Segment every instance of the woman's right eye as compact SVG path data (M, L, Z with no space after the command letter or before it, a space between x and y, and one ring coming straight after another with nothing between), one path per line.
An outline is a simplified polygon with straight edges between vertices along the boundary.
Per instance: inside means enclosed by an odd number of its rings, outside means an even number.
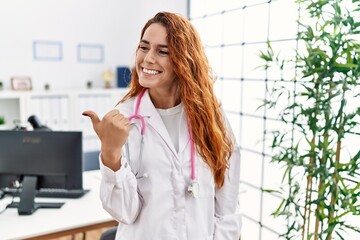
M143 46L139 46L139 50L140 49L143 51L147 51L149 49L147 47Z

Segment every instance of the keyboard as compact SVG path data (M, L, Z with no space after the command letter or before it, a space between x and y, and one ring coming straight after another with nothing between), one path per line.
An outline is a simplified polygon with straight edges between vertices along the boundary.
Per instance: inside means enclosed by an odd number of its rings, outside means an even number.
M90 191L91 190L85 189L64 189L46 188L42 188L36 191L36 197L53 198L79 198L86 194L86 193ZM21 189L11 188L5 188L1 190L6 194L10 194L15 196L19 196L21 192Z
M47 188L43 188L39 190L38 190L36 194L36 197L42 197L61 198L77 198L81 197L89 191L88 189L57 189Z

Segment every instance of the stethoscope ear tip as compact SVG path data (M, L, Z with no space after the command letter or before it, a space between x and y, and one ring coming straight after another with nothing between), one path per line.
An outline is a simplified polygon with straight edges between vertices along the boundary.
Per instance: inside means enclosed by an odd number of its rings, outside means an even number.
M149 177L148 173L145 173L141 176L136 176L135 174L136 178L137 179L148 178Z

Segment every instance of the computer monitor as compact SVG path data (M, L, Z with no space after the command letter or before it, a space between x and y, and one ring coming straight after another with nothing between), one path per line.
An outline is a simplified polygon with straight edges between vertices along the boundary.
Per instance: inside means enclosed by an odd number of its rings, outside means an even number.
M63 131L0 131L0 188L13 188L19 181L21 184L20 200L17 206L19 215L27 215L31 214L38 208L44 207L49 208L56 208L61 207L63 203L36 203L35 198L37 190L43 188L76 189L83 189L82 176L82 132L72 131L67 132Z

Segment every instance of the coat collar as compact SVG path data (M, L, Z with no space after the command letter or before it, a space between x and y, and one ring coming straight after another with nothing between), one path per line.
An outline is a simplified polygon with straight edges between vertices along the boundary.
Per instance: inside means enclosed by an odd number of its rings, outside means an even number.
M161 117L151 100L147 89L141 100L139 108L138 114L145 118L145 122L155 130L163 140L176 157L178 158L178 155L167 130L163 122ZM182 110L180 122L179 127L179 153L185 150L185 148L189 141L190 140L189 135L189 130L186 115L183 108ZM133 113L135 112L136 104L138 98L137 96L134 102ZM145 132L146 135L147 128ZM148 128L148 126L145 127Z

